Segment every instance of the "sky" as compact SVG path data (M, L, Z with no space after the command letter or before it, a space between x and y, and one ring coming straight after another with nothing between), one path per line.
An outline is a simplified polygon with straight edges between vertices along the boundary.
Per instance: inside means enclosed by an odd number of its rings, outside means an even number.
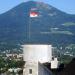
M75 14L75 0L36 0L34 1L39 1L47 3L59 9L60 10L61 10L69 14ZM23 2L30 1L28 0L0 0L0 14L4 13L9 10L21 3ZM31 0L33 1L35 0Z

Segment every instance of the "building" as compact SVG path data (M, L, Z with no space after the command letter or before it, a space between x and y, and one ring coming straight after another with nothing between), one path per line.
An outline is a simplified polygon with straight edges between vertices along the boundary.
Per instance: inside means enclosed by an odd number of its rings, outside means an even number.
M52 75L52 72L46 67L42 64L38 62L27 62L24 67L23 74L24 75Z
M50 63L52 59L52 46L50 45L42 45L38 44L34 45L32 44L28 44L30 45L23 45L24 61L26 62L24 67L23 74L24 75L52 75L51 71L46 67L42 64L45 63Z
M53 60L52 58L51 65L51 69L57 69L59 65L59 63L57 59L58 58L54 58Z

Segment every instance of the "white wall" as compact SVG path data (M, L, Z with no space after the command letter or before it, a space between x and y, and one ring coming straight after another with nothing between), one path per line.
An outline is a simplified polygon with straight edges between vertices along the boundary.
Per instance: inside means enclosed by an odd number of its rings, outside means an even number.
M39 61L40 63L51 62L52 56L52 46L50 45L43 45L37 44L39 45L23 45L23 49L24 57L24 61Z
M26 63L23 70L23 75L38 75L38 62L26 62ZM29 69L32 69L32 74L29 73Z

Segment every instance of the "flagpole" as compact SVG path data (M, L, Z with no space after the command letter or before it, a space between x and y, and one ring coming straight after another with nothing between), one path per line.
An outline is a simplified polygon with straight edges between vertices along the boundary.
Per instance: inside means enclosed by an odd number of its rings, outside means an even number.
M35 10L33 14L31 14L31 11L33 11L30 7L29 16L29 23L28 27L29 25L28 30L28 43L32 42L31 41L31 24L32 22L31 23L32 18L34 18L38 17L38 14ZM36 6L37 10L39 6L37 3Z
M29 39L28 40L30 44L31 32L31 18L29 14L29 28L28 31L29 29L28 33L29 31L28 37ZM30 15L30 10L29 13Z

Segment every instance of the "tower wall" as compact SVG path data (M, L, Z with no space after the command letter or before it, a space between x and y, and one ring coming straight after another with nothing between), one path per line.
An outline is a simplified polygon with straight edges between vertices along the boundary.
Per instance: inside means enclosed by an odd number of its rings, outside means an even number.
M24 61L32 61L37 62L37 61L41 63L50 62L51 62L52 58L52 46L50 45L42 45L38 44L40 45L23 45L23 51L24 57Z

